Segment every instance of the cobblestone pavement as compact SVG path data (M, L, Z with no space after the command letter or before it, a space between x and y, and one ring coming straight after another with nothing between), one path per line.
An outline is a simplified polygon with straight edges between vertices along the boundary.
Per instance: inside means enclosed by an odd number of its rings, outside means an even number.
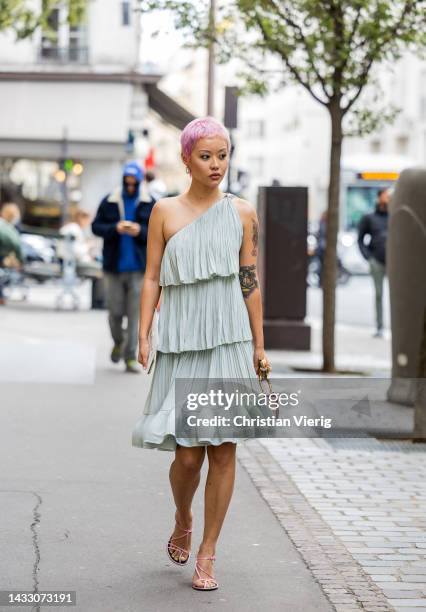
M294 438L248 440L239 450L239 460L297 548L305 562L338 612L349 612L353 610L412 612L426 611L426 445L414 445L409 442L383 442L373 439L314 439Z

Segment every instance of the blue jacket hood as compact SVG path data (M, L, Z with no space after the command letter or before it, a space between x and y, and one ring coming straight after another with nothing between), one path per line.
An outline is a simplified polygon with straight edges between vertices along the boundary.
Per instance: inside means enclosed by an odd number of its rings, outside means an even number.
M144 172L140 165L135 161L130 162L126 163L123 169L123 178L126 176L133 176L140 184L144 178Z

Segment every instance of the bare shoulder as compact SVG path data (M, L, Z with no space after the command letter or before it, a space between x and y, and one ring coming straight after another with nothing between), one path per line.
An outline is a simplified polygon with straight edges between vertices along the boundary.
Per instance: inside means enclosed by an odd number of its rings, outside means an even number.
M233 201L240 215L241 219L244 223L249 222L253 222L257 223L257 213L255 207L248 201L242 198L234 197Z
M175 205L178 199L178 196L171 196L169 197L165 197L157 200L152 209L153 212L155 208L158 214L159 213L167 213L170 209L172 207Z
M154 215L155 218L161 219L165 219L170 211L176 204L177 198L179 197L175 196L168 197L162 198L156 201L152 208L151 215Z

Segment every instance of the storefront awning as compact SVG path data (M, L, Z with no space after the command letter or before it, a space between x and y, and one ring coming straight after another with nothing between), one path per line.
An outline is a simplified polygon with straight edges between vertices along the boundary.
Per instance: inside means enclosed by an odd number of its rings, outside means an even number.
M169 123L181 130L185 127L186 124L195 119L195 116L193 115L174 100L162 91L154 84L146 84L145 89L148 95L148 103L150 107Z

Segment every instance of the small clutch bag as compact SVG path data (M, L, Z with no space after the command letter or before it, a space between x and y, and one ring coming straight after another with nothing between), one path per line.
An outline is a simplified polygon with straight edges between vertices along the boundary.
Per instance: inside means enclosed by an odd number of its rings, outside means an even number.
M267 364L266 359L259 359L258 364L258 378L260 387L262 392L263 392L262 381L266 381L269 387L269 392L272 393L272 387L269 379L268 376L271 369Z
M263 381L267 381L266 382L269 388L269 393L271 394L273 393L271 383L269 379L269 373L271 369L267 364L266 359L259 359L258 364L258 375L259 385L263 394L264 392L262 385ZM279 407L273 407L275 408L270 407L270 409L277 418L279 414ZM265 394L268 395L268 392Z
M155 308L152 322L150 331L148 336L150 348L147 365L147 374L150 374L154 364L156 360L158 341L158 323L159 315L157 310Z

